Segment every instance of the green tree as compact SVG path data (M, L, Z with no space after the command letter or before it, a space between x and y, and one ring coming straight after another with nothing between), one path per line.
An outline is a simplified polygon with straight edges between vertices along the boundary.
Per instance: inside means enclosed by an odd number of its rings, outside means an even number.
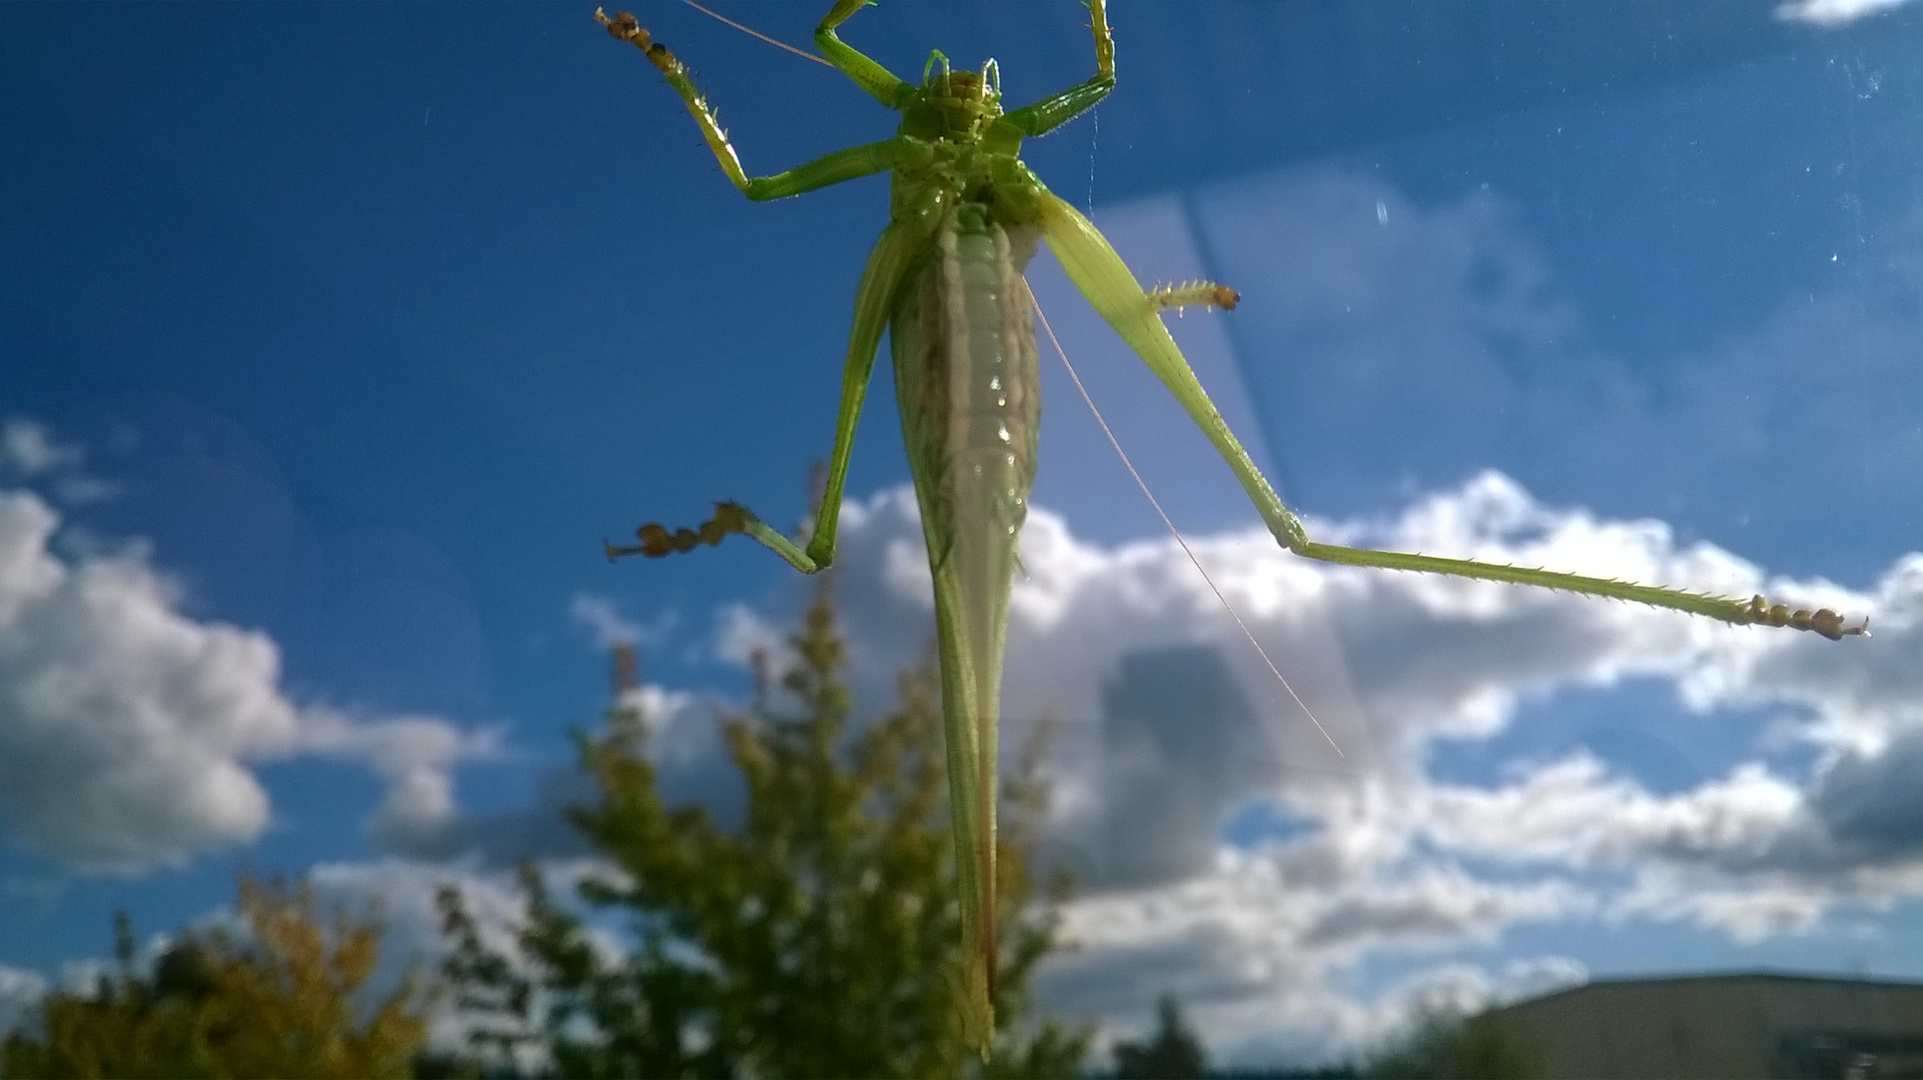
M1485 1012L1467 1018L1440 1012L1426 1018L1409 1037L1363 1065L1362 1075L1392 1080L1520 1080L1536 1074L1524 1050L1504 1032L1493 1013Z
M1173 995L1164 995L1158 1006L1158 1027L1153 1037L1145 1042L1121 1042L1114 1049L1118 1080L1194 1080L1205 1075L1207 1068L1205 1052L1200 1039L1189 1025Z
M633 651L616 650L617 701L603 734L579 737L583 764L598 784L598 801L571 811L571 820L621 872L620 878L589 876L577 887L591 909L625 914L631 939L625 956L614 960L595 948L582 918L554 903L531 866L520 873L529 907L511 958L487 945L453 889L440 894L445 929L454 947L446 967L460 1006L472 1018L470 1072L507 1071L518 1047L545 1050L553 1073L573 1077L938 1077L969 1072L956 1018L960 931L935 682L928 664L901 675L899 708L851 739L843 737L853 702L843 678L844 649L829 592L823 587L791 642L798 658L772 693L765 657L756 658L757 688L747 712L724 719L725 739L746 791L740 828L720 829L703 806L666 807L644 747L644 719L632 704ZM1045 791L1036 779L1037 744L1006 786L998 876L1001 958L997 1013L1009 1020L983 1075L1076 1076L1093 1032L1024 1022L1031 969L1052 948L1065 877L1038 884L1029 857Z
M354 1001L379 961L380 926L374 919L354 920L338 910L329 926L317 918L310 888L273 881L263 885L243 876L239 882L239 906L248 929L245 939L223 930L185 933L159 957L149 978L135 971L133 930L124 913L115 918L119 972L101 978L92 996L56 991L40 1005L39 1037L14 1031L0 1047L0 1073L10 1077L409 1077L413 1057L426 1040L426 1000L410 977L362 1023Z

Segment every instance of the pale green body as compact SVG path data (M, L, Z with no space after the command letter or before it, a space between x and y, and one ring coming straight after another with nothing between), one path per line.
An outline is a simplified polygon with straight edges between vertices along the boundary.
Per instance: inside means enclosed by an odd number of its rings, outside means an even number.
M1210 401L1160 319L1163 308L1232 293L1210 285L1152 294L1145 291L1090 221L1043 186L1017 158L1022 138L1050 130L1102 100L1114 85L1113 48L1102 0L1089 0L1097 75L1061 94L1004 114L993 60L980 73L955 71L935 52L919 85L906 82L839 40L835 29L868 0L838 0L814 35L823 57L902 118L896 138L847 149L773 177L748 177L684 66L625 13L611 20L596 12L611 33L640 47L683 99L727 176L751 199L779 198L887 170L893 175L890 218L857 286L833 455L811 536L804 549L739 505L726 503L699 530L642 526L636 547L608 548L609 554L666 555L744 531L808 574L830 566L854 431L884 327L890 327L903 428L934 579L947 760L967 963L961 972L963 1037L985 1054L994 1032L996 739L1004 639L1018 540L1034 475L1039 383L1030 298L1020 275L1040 236L1090 303L1166 385L1222 455L1282 547L1321 561L1536 585L1672 608L1740 624L1791 626L1834 638L1866 632L1829 611L1793 611L1758 597L1745 601L1538 569L1314 543L1272 489Z
M964 896L982 898L962 905L965 936L982 943L969 953L987 965L980 977L988 1002L993 990L996 773L1003 646L1019 539L1035 474L1040 380L1031 299L1021 274L1036 246L1033 228L1000 226L973 204L953 209L936 234L932 252L899 291L889 328L902 426L918 499L934 587L952 816L958 835L987 839L958 854L958 884ZM964 1000L973 1000L973 972L965 979Z

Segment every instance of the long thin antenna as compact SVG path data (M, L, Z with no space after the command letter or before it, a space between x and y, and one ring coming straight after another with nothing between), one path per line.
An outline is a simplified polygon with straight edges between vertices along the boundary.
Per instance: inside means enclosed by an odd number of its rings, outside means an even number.
M831 62L822 57L778 40L728 18L692 0L683 0L691 7L721 22L756 38L802 57L827 66L834 67Z
M1345 757L1339 746L1285 678L1208 573L1141 477L1093 401L1065 353L1039 305L1031 293L1030 300L1045 331L1079 392L1095 417L1104 434L1148 500L1190 560L1276 678L1339 756Z

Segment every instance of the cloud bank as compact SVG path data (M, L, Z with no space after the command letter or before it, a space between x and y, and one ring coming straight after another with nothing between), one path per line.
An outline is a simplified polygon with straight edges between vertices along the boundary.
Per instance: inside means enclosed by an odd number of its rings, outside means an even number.
M303 755L326 755L364 762L387 781L387 794L368 825L378 838L395 844L432 829L454 815L449 772L458 761L491 751L492 736L466 732L437 717L363 717L291 700L280 686L280 651L265 633L194 618L182 612L180 591L137 545L110 552L61 550L61 514L29 490L0 491L0 827L12 842L83 870L129 873L183 865L199 855L256 840L271 824L273 806L253 766ZM9 428L8 450L16 465L61 465Z
M1836 26L1849 23L1864 17L1892 9L1902 4L1906 0L1790 0L1776 8L1776 17L1784 21L1803 22L1826 26Z
M1863 594L1824 582L1778 579L1712 544L1680 544L1660 521L1612 521L1539 504L1511 480L1489 472L1380 521L1310 522L1311 534L1353 543L1549 566L1745 596L1757 591L1876 617L1877 636L1846 642L1511 586L1320 565L1285 554L1260 530L1189 539L1204 567L1344 751L1339 758L1282 691L1174 541L1090 545L1043 509L1030 518L1010 623L1005 728L1056 718L1050 853L1074 868L1084 888L1068 919L1078 951L1051 962L1040 984L1051 1006L1090 1015L1139 1015L1163 988L1181 993L1216 1046L1258 1060L1366 1043L1431 999L1430 971L1368 1005L1331 989L1369 957L1429 955L1494 941L1520 923L1644 919L1682 922L1742 942L1805 930L1840 910L1882 910L1923 893L1923 685L1923 555L1903 557ZM1525 707L1633 682L1665 684L1687 723L1742 725L1742 759L1687 790L1660 794L1578 746L1551 758L1508 761L1495 783L1471 784L1438 777L1429 764L1439 747L1496 741ZM867 701L925 637L929 610L912 494L903 488L844 510L841 596ZM1553 955L1475 983L1482 1000L1543 987L1544 970L1565 978L1581 966ZM1253 839L1229 836L1253 809L1279 824Z
M1050 959L1037 982L1045 1008L1104 1022L1108 1037L1127 1036L1161 992L1178 993L1218 1057L1256 1062L1337 1058L1373 1044L1430 1009L1478 1007L1582 980L1584 962L1552 951L1479 963L1465 959L1521 927L1670 923L1735 942L1758 942L1923 897L1923 698L1916 681L1923 648L1923 556L1906 556L1860 594L1823 582L1779 579L1711 544L1680 544L1661 522L1609 520L1540 504L1509 479L1490 472L1375 521L1309 522L1313 535L1617 575L1739 595L1760 591L1876 617L1877 636L1843 642L1517 587L1320 565L1285 554L1258 528L1189 539L1201 563L1344 750L1339 758L1284 694L1173 540L1101 545L1082 540L1045 508L1032 511L1011 620L1004 744L1012 751L1041 717L1056 724L1047 770L1056 792L1044 847L1081 881L1065 927L1076 949ZM1525 710L1633 683L1667 687L1679 743L1717 727L1734 729L1737 754L1694 784L1661 793L1582 745L1500 759L1486 782L1448 777L1434 763L1443 747L1497 747ZM893 671L918 658L932 626L913 495L904 488L844 507L838 596L859 700L875 711L889 703ZM512 915L500 822L472 821L446 834L442 855L482 855L480 862L332 868L340 886L376 891L407 881L408 941L436 950L424 900L436 875L468 879L499 918ZM724 807L730 802L710 699L644 687L665 784ZM775 637L784 617L731 608L715 620L711 648L724 656ZM513 853L548 852L550 870L587 853L526 836ZM1358 989L1358 972L1388 959L1406 969L1383 987ZM582 619L591 629L627 620L612 608Z

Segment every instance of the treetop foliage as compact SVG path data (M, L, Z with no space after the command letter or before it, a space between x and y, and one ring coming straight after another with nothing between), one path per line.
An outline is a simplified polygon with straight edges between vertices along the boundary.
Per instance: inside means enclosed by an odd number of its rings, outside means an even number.
M381 928L377 920L354 920L338 909L327 925L317 916L310 887L274 880L261 884L244 875L239 879L239 905L246 933L218 929L185 933L159 956L149 977L136 972L133 930L124 912L115 919L119 971L101 977L92 995L56 991L40 1005L40 1033L13 1032L0 1046L0 1074L10 1077L240 1078L407 1077L428 1033L424 1017L429 1000L411 976L362 1021L356 1000L379 961Z
M599 798L569 815L613 868L578 882L579 896L593 913L620 915L629 941L621 957L597 948L584 917L555 903L533 867L520 873L529 908L512 958L490 948L451 888L440 895L445 931L456 946L446 969L463 1007L488 1020L473 1031L469 1074L513 1071L535 1049L555 1075L575 1077L925 1077L965 1075L971 1067L957 1024L960 917L945 793L938 694L930 664L902 674L896 709L850 737L851 695L843 676L846 658L830 595L823 587L790 642L796 659L774 688L766 655L756 658L756 691L746 711L724 718L725 743L745 786L745 806L739 827L721 828L707 807L665 805L635 699L632 650L615 654L617 701L601 734L578 736L583 765L597 781ZM1036 778L1037 746L1007 783L997 880L1002 950L998 1011L1017 1022L1028 1008L1027 985L1035 965L1052 946L1065 879L1036 883L1029 856L1045 792ZM985 1075L1077 1076L1090 1032L1009 1022Z

